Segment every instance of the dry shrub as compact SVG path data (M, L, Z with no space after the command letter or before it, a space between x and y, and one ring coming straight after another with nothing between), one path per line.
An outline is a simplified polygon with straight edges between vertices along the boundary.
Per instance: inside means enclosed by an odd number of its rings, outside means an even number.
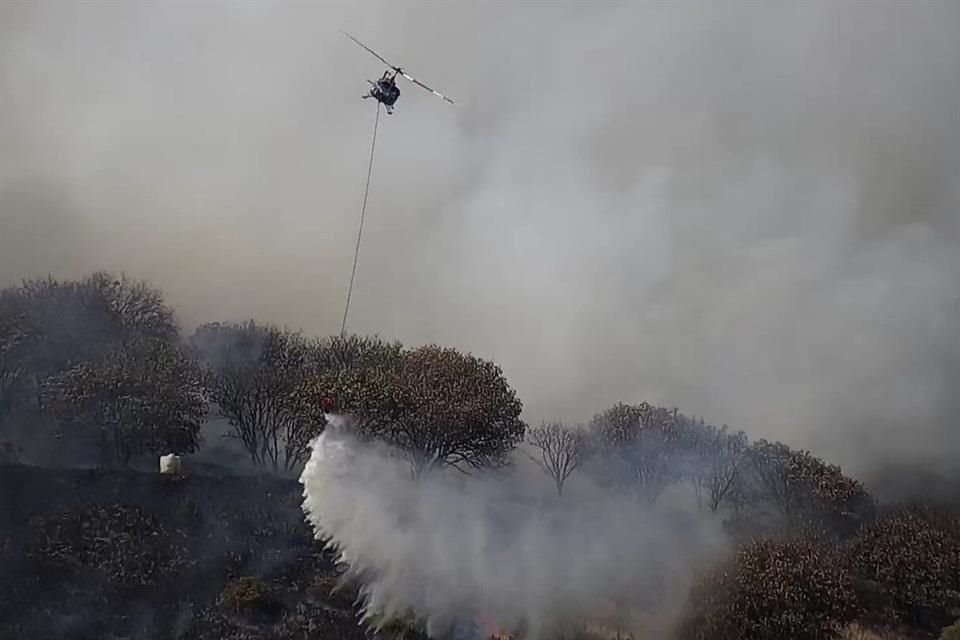
M126 505L95 505L37 518L31 523L32 540L25 554L48 565L92 569L103 573L112 582L122 584L153 585L161 574L175 571L185 563L185 550L181 540L168 532L164 524L138 507Z
M0 442L0 464L15 464L19 462L19 455L21 450L12 442Z
M856 593L839 555L826 547L805 541L778 542L760 541L744 546L730 562L708 574L692 591L690 610L678 629L679 637L685 640L815 640L836 635L857 613Z
M354 606L361 600L357 585L350 583L344 583L339 575L324 573L318 573L313 579L309 588L310 593L319 600L325 602L327 606L339 609L343 611L352 611Z
M870 601L864 603L885 623L906 623L935 633L954 619L952 610L960 600L960 531L953 516L941 511L923 507L907 507L888 514L859 532L857 538L849 545L848 556L851 569L859 580L870 585Z
M261 580L255 577L244 576L227 583L219 596L218 603L222 606L236 613L247 613L256 612L271 613L276 607L276 603L268 586Z
M875 629L856 623L852 623L843 629L839 636L839 640L903 640L907 637L888 630Z
M387 640L428 640L429 636L425 632L423 624L411 613L403 615L397 615L384 620L378 621L377 626L379 635Z
M939 640L960 640L960 620L951 625L943 629Z

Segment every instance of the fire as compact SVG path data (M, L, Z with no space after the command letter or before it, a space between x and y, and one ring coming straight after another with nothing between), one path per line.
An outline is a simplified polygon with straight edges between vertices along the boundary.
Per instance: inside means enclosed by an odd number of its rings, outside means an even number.
M502 631L494 619L482 611L476 615L476 621L483 630L489 640L513 640L512 636Z

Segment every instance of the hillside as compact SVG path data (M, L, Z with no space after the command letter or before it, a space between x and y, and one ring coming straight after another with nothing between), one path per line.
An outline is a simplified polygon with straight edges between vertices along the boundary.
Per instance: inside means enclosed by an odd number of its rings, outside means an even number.
M266 477L193 476L171 477L145 473L47 469L0 465L0 563L7 587L0 595L0 638L142 639L341 638L362 638L353 607L354 593L334 591L336 573L329 557L315 543L299 509L300 487L296 482Z
M37 280L0 290L0 572L7 588L0 595L0 638L129 639L286 639L361 638L355 590L341 589L333 559L320 548L301 508L302 488L295 478L322 440L329 445L307 478L310 513L324 516L313 524L349 555L374 610L389 616L412 610L435 635L477 640L505 630L533 640L554 640L570 629L616 627L615 635L681 640L819 640L844 637L850 626L933 639L960 617L960 522L949 474L918 475L916 463L887 476L881 494L815 454L644 401L600 407L588 422L525 423L521 398L496 362L440 345L406 346L371 336L318 337L255 322L204 324L186 337L160 291L142 282L100 272L76 281ZM156 456L172 452L187 457L186 476L157 474ZM401 618L388 620L388 640L409 639L416 626ZM527 456L539 483L513 464ZM891 500L897 496L922 495L922 505ZM467 489L459 481L472 470L479 480Z
M313 539L300 507L301 487L296 481L265 476L200 475L216 469L196 470L180 477L129 471L47 469L18 465L0 465L0 568L7 587L0 595L0 638L53 639L201 640L362 639L370 636L358 625L355 590L337 588L339 574L331 558ZM687 640L790 637L891 638L938 638L942 627L960 614L960 530L953 515L925 507L886 509L848 541L836 546L803 539L746 542L737 554L694 589L688 613L675 636ZM862 626L889 630L882 637L863 630Z

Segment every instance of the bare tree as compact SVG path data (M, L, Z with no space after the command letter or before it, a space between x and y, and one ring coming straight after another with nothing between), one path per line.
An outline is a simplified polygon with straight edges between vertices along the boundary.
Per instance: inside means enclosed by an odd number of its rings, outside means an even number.
M567 479L580 465L586 455L586 441L582 431L571 429L558 422L544 422L541 426L530 430L528 442L539 451L540 456L528 455L553 480L557 491L558 497L562 496L563 486Z
M691 426L696 432L697 467L692 478L699 506L705 501L711 512L716 512L720 506L733 493L747 453L748 441L746 435L742 432L731 433L726 425L720 428L701 423Z
M192 340L194 347L211 366L207 379L208 391L220 414L233 428L232 435L239 439L256 465L271 465L274 470L291 471L308 456L310 440L323 428L323 420L314 409L311 395L305 392L310 373L308 363L309 344L299 335L270 326L260 326L250 322L239 325L206 325L198 330Z

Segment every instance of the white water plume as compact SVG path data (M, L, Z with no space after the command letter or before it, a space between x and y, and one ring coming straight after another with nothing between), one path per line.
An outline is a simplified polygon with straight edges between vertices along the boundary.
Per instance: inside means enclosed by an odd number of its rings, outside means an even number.
M528 498L518 474L493 473L465 478L454 473L435 473L414 482L404 461L383 446L357 442L344 419L332 416L327 431L313 443L312 454L300 479L304 487L304 510L318 537L339 551L352 576L362 579L367 618L413 613L426 622L428 632L438 638L481 617L495 622L497 628L537 638L591 619L607 623L611 606L633 612L667 616L683 603L695 565L722 544L722 538L711 524L677 510L640 508L637 502L619 494L580 499Z

